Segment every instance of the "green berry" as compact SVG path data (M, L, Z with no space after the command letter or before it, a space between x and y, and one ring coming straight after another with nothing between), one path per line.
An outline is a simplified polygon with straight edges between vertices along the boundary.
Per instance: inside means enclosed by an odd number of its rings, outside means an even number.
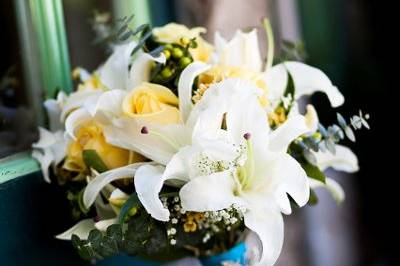
M180 40L180 43L184 46L188 45L190 43L190 39L186 37L182 37Z
M164 78L168 78L171 77L173 73L172 72L170 68L168 67L164 68L161 72L161 76Z
M168 61L169 57L170 59L171 54L170 50L164 50L163 53Z
M172 56L175 58L181 58L183 55L183 51L179 48L173 48L172 51Z
M183 68L190 64L192 62L191 58L187 57L182 57L181 59L180 57L179 64L182 68Z
M165 50L172 50L173 48L172 44L167 44L163 47L165 47Z

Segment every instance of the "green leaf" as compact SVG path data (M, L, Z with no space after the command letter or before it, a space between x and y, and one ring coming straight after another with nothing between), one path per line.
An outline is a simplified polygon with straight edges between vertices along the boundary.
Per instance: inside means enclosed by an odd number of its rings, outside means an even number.
M325 180L326 178L323 172L316 166L315 166L308 162L302 162L301 165L305 171L308 177L312 178L324 183L325 185Z
M316 194L313 189L310 189L310 195L309 200L307 204L312 205L316 205L318 202L318 198Z
M136 207L140 206L140 201L136 193L133 193L129 198L124 204L121 209L119 216L119 223L122 224L125 220L125 219L129 212L132 208L138 208Z
M286 87L284 94L285 98L286 97L290 95L292 95L292 97L294 97L295 89L294 81L292 76L288 70L287 69L288 79Z
M83 159L85 163L88 168L92 168L98 172L101 173L107 171L108 169L104 162L103 161L100 157L95 150L84 150L82 153Z

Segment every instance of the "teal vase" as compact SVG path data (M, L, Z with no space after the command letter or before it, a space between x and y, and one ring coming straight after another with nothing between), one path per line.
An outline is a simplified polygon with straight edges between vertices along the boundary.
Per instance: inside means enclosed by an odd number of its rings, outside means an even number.
M246 247L245 243L241 242L229 250L223 253L217 255L211 256L205 256L199 258L203 266L217 266L222 265L222 262L234 262L239 264L243 266L246 266ZM132 257L125 255L119 255L99 262L94 265L99 266L127 266L131 265L140 266L161 266L164 264L145 260L136 257Z
M222 265L222 262L234 262L240 265L245 266L247 265L246 260L246 246L244 242L241 242L229 250L223 253L217 255L204 257L201 257L200 260L203 266L213 266Z

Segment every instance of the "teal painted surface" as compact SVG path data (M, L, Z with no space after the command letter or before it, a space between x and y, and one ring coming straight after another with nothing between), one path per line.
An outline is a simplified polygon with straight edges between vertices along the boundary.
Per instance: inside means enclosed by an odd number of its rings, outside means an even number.
M346 48L344 34L346 30L346 26L342 24L346 21L341 17L340 10L340 5L343 4L341 0L326 0L322 1L318 0L300 0L298 3L303 36L308 54L307 63L308 63L322 69L328 76L332 77L336 85L342 80L344 75L343 66L346 60Z
M63 196L59 188L55 185L50 185L44 182L40 173L36 172L7 181L0 186L0 265L4 266L13 265L84 265L80 260L71 247L70 243L56 240L53 236L68 227L71 223L67 203L61 199Z
M54 235L64 231L75 223L70 218L69 207L64 194L58 185L45 183L40 172L36 172L21 176L0 184L0 266L7 266L23 265L36 266L71 266L92 265L89 263L81 260L73 248L69 241L63 241L55 239ZM101 261L95 265L106 266L128 265L149 266L156 266L159 264L148 263L136 258L125 256L119 256Z
M223 262L232 262L237 263L240 265L247 265L246 260L246 246L244 242L241 242L235 246L231 249L219 255L207 257L202 257L201 260L203 266L209 266L222 265Z
M168 23L176 20L175 15L175 8L174 1L156 0L147 0L149 1L150 9L152 20L152 25L155 26L161 26Z
M71 71L69 59L68 46L66 38L62 2L61 0L29 0L33 31L35 35L35 39L31 41L37 41L37 45L40 58L40 65L38 66L41 70L43 83L47 99L55 96L57 89L61 89L69 93L72 89Z
M39 165L36 160L31 157L28 153L20 153L22 154L17 154L0 160L0 185L3 183L8 181L14 178L29 174L40 170Z
M113 0L112 4L114 17L117 18L129 17L133 14L134 16L130 24L132 28L138 27L140 25L146 23L150 23L152 20L149 3L148 4L148 0L142 0L138 1L130 0Z

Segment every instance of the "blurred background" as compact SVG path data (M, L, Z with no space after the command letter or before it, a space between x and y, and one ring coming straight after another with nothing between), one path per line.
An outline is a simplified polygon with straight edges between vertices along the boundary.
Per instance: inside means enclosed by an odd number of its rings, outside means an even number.
M282 40L301 41L305 44L306 62L324 71L339 88L346 98L345 106L332 111L326 97L318 94L308 99L315 105L323 124L333 124L338 111L347 118L361 110L371 116L369 122L371 130L357 131L357 143L347 143L359 157L360 170L355 176L332 172L327 174L342 184L346 193L346 201L338 207L326 191L318 191L319 203L316 207L307 207L286 218L284 249L277 265L398 265L398 231L397 205L394 196L398 193L395 160L398 156L394 147L398 133L395 108L396 74L395 58L398 54L396 7L387 2L366 0L178 0L174 1L162 0L71 0L57 1L64 15L56 13L55 18L44 21L52 26L64 28L66 39L56 39L57 46L42 49L35 33L39 24L32 23L46 8L33 12L36 2L47 2L40 0L2 0L0 4L0 19L2 31L0 70L0 159L27 151L36 137L36 126L45 124L41 103L44 98L54 96L48 88L52 83L44 77L47 70L50 77L57 74L57 69L43 69L46 65L38 54L52 53L51 49L58 46L67 58L57 58L61 68L69 70L73 67L80 66L92 71L108 56L104 47L94 44L95 32L93 25L94 12L110 12L110 16L119 17L133 11L139 19L148 19L155 27L173 21L193 26L203 26L208 28L206 39L213 42L214 31L219 31L227 38L232 37L236 29L255 27L259 29L260 45L264 56L266 51L265 36L261 27L261 18L270 17L275 31L276 46L280 49ZM70 89L72 84L64 77L66 81L60 85Z

